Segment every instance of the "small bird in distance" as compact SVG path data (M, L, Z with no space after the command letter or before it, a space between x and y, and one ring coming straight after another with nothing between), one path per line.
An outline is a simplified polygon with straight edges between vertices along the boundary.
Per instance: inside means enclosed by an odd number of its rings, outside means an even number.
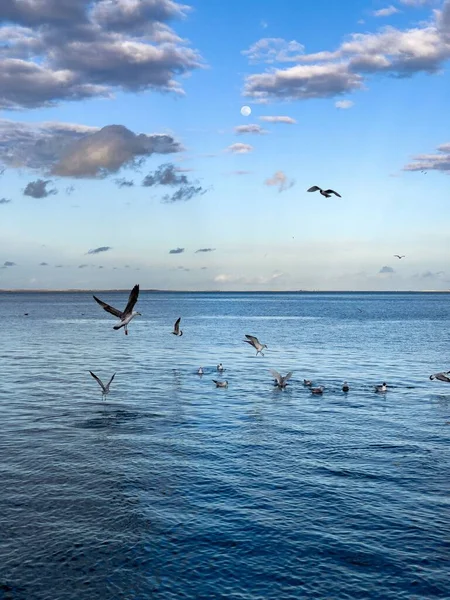
M443 372L434 374L429 377L430 380L439 380L445 382L450 383L450 371L446 372Z
M333 194L339 197L341 197L341 195L335 191L331 189L323 190L318 186L312 186L306 191L311 192L319 191L321 195L322 195L328 198Z
M91 371L89 370L90 373L93 378L97 381L101 388L102 392L102 399L105 399L106 395L109 394L110 389L110 385L113 380L115 376L115 372L112 376L106 385L102 382L100 378Z
M288 384L287 382L292 376L293 372L288 372L285 376L281 376L281 374L276 371L272 369L270 369L270 373L272 374L276 381L275 385L280 389L282 389L286 388Z
M212 381L216 384L216 388L224 388L228 387L228 381L220 381L214 380Z
M261 344L259 341L256 337L251 335L245 334L246 340L242 340L245 342L249 344L255 348L256 350L256 356L257 356L259 352L263 357L264 355L262 351L262 350L268 347L267 346L266 344Z
M405 255L400 255L397 254L393 256L399 258L397 259L401 259L407 256Z
M178 336L182 336L184 331L180 330L180 325L181 317L179 317L176 321L174 325L174 329L172 332L172 334Z

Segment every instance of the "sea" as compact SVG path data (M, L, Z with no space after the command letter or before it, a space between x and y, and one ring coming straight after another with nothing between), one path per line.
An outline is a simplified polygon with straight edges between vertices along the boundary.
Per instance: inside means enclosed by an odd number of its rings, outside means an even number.
M429 379L430 374L450 370L450 293L170 293L141 291L136 309L143 313L131 322L128 336L113 330L115 319L94 302L91 293L1 293L0 382L0 600L216 600L358 599L403 600L450 598L450 384ZM119 308L125 307L129 292L97 292L98 297ZM270 369L293 374L285 391L275 387ZM263 357L242 340L249 333L268 346ZM90 369L105 382L116 373L105 401ZM315 396L303 384L304 377L325 388L322 396ZM178 316L184 336L170 334ZM387 382L387 393L376 393L373 386ZM213 380L228 380L228 388L216 388ZM340 390L346 380L351 388L347 395ZM215 369L219 362L225 367L222 375Z

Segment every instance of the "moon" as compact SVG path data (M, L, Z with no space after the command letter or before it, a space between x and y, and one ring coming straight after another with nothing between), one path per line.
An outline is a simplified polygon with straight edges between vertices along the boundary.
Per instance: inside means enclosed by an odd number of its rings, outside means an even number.
M251 113L251 108L248 106L243 106L240 111L243 116L249 116Z

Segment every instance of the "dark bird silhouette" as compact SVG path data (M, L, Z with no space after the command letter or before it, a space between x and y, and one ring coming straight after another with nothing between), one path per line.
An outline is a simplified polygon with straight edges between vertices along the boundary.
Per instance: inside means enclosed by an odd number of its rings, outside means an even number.
M405 255L396 255L398 254L394 255L394 257L398 257L396 258L401 259L405 257Z
M311 192L319 191L321 195L322 195L328 198L333 194L339 197L341 197L341 195L335 191L331 189L323 190L318 186L313 186L306 191Z
M139 295L139 285L136 284L130 293L128 302L123 312L109 305L93 295L93 297L98 304L107 312L120 319L119 323L112 328L115 330L119 330L123 326L125 334L128 335L127 327L130 321L136 316L142 313L133 310Z
M342 391L345 393L349 392L350 389L348 383L346 382L345 381L342 387Z
M115 372L112 376L109 381L106 385L102 382L100 378L91 371L89 371L92 377L97 381L100 386L102 391L102 394L103 400L108 393L109 393L110 389L110 385L113 380L115 376Z
M177 336L182 336L184 331L180 330L180 325L181 317L179 317L176 321L174 326L174 330L171 333Z
M450 376L450 371L446 372L443 372L434 374L429 377L430 380L439 380L445 382L450 383L450 379L449 374Z

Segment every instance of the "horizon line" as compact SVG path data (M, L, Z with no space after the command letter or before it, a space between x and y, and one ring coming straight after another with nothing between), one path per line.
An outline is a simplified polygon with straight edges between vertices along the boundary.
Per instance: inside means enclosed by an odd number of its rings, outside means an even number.
M142 288L140 292L161 293L221 293L225 294L232 293L266 293L270 294L291 293L450 293L450 288L441 290L437 289L415 290L339 290L331 289L327 290L307 289L277 290L223 290L219 289L215 290L173 290L154 288ZM32 289L28 288L16 288L4 289L0 288L0 293L77 293L108 292L129 292L131 288L59 288L55 289L41 288Z

